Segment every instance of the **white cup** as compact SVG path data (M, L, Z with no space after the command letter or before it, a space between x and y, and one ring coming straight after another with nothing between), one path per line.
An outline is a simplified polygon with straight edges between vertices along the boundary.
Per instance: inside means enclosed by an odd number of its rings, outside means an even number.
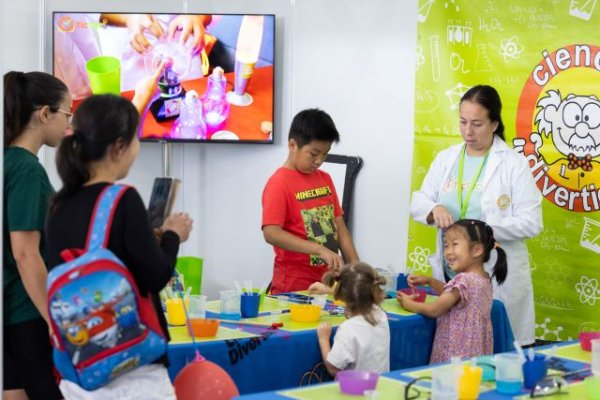
M592 355L591 366L591 370L593 375L600 376L600 339L594 339L592 340L591 341L591 351Z
M461 371L453 365L446 366L432 369L432 385L431 400L454 400L458 399L458 392L460 375Z
M189 298L188 315L190 319L195 318L206 318L206 299L207 299L206 295L190 295Z

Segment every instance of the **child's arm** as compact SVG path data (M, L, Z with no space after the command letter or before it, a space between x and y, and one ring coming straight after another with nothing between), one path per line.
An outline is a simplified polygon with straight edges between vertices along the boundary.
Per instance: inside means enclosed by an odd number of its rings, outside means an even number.
M335 271L339 271L343 266L343 259L337 254L333 252L324 246L314 242L300 238L286 231L280 225L265 225L263 228L263 235L267 243L280 248L301 253L319 255L329 267Z
M443 292L445 284L438 280L431 277L425 276L413 275L408 276L408 284L411 286L428 285L438 294L444 293Z
M330 340L331 332L332 328L330 322L322 322L317 328L317 332L319 344L324 364L326 368L330 375L335 376L340 370L326 360L331 350Z
M335 223L337 227L339 241L339 245L345 260L347 263L351 263L359 261L359 258L356 250L350 233L346 225L342 216L335 217Z
M401 306L409 311L421 314L432 318L436 318L444 314L460 301L460 295L458 289L454 288L449 292L444 292L439 296L438 300L433 303L420 303L413 300L411 295L407 295L401 292L397 292L397 300L400 302Z

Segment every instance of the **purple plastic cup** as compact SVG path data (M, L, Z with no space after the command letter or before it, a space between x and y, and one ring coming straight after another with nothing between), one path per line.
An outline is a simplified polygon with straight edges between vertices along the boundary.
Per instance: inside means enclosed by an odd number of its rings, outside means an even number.
M372 390L376 388L377 383L379 376L377 373L357 370L347 370L338 372L336 376L341 392L346 394L355 395L363 395L364 391L368 390Z

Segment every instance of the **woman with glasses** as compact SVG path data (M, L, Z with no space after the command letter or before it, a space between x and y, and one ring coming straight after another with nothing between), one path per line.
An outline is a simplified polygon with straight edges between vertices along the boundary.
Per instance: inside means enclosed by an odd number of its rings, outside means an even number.
M56 147L70 128L72 99L65 84L51 75L40 72L25 73L12 71L4 75L4 132L3 277L4 391L4 399L62 399L53 372L52 353L49 340L46 283L46 251L43 231L49 198L54 192L44 168L36 156L43 145Z

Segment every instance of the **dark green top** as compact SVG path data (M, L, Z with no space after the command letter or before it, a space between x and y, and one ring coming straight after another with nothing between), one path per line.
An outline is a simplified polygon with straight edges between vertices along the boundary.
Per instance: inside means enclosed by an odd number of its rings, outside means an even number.
M10 232L21 231L37 231L41 232L40 252L45 261L47 255L43 231L48 204L50 198L54 192L46 172L36 156L27 150L17 147L4 148L3 243L3 309L4 325L11 325L41 317L26 292L17 269L11 246Z

